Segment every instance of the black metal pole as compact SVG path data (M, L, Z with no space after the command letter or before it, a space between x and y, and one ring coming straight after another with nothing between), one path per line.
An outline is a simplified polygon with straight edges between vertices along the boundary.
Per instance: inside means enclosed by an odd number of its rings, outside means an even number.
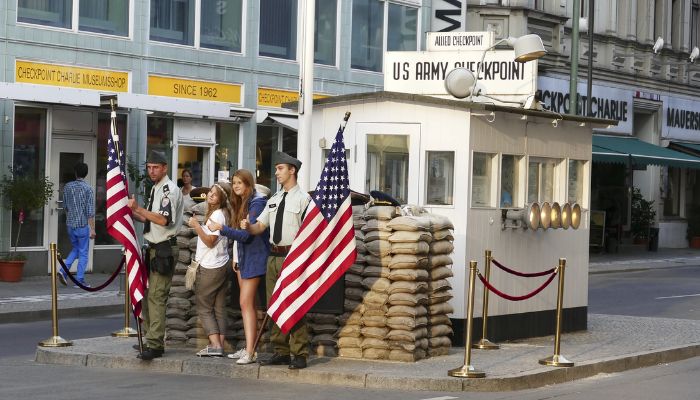
M587 98L586 116L592 117L592 85L593 73L592 75L593 68L594 46L594 22L595 4L595 0L589 0L588 15L588 60L587 83Z

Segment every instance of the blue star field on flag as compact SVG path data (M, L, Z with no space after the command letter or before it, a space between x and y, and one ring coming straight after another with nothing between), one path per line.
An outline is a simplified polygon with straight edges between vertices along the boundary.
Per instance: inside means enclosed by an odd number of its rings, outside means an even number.
M345 155L345 148L343 140L343 130L341 126L338 132L325 164L322 174L313 196L314 201L324 217L328 221L332 220L345 198L350 195L347 161Z
M109 171L118 166L120 167L120 172L124 180L126 181L126 177L123 166L124 164L124 153L120 150L119 158L116 157L116 151L111 135L108 138L108 150L107 167Z

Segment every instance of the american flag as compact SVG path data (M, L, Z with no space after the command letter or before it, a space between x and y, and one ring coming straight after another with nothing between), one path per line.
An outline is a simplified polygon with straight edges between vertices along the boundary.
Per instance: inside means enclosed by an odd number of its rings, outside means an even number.
M141 318L141 304L148 282L148 277L142 262L140 248L137 241L131 210L128 206L128 190L126 177L123 170L123 151L119 150L119 155L116 149L115 142L119 143L119 138L116 127L116 112L111 113L111 134L108 140L107 177L106 185L107 203L107 232L124 246L130 298L135 316Z
M356 252L347 164L343 139L344 128L340 126L333 145L299 231L284 262L268 306L268 313L284 334L289 332L327 290L343 275L356 259Z

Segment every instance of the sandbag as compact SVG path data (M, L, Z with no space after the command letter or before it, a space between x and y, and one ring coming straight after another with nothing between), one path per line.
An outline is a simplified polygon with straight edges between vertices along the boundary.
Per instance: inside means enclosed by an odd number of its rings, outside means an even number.
M454 249L454 245L450 241L446 240L441 240L435 241L429 244L429 252L432 254L451 254Z
M370 359L374 359L378 360L383 359L388 359L389 351L388 349L383 349L367 348L369 349L364 349L362 352L362 358Z
M392 230L397 231L430 231L430 220L425 217L421 216L401 216L391 220L388 225Z
M404 281L426 281L429 279L429 275L426 270L418 269L392 269L389 276L389 279L395 281L403 280Z
M390 232L393 230L388 227L388 221L375 219L369 219L366 223L361 229L367 235L368 232L375 231L383 231Z
M430 294L428 304L431 305L442 303L446 302L453 298L449 290L443 290L445 291L434 292Z
M427 294L423 293L418 293L414 294L408 293L395 293L388 296L388 303L391 305L398 305L415 306L420 304L424 305L428 303L428 298Z
M441 267L434 268L430 270L430 278L433 280L438 280L453 277L453 273L451 268L444 266L439 266Z
M452 233L449 229L445 229L443 230L434 231L433 234L433 240L440 241L438 240L443 240L454 241L454 237Z
M371 316L363 315L361 319L361 322L362 326L373 327L377 327L382 328L386 327L387 318L383 315L379 316Z
M424 269L428 267L429 261L427 257L418 255L406 254L396 254L391 257L388 267L391 269Z
M372 290L367 292L366 292L362 301L363 304L369 307L375 306L381 306L387 304L389 295L386 293L382 293Z
M388 290L391 284L390 280L386 278L369 277L362 279L362 286L367 289L381 293L388 293Z
M433 325L435 326L430 326L426 329L428 329L430 334L428 337L435 337L452 335L453 333L452 327L448 325Z
M340 337L337 343L338 347L357 347L357 348L361 347L361 344L363 339L359 337Z
M382 257L387 256L391 253L392 249L391 244L388 240L378 238L378 235L371 235L377 237L371 241L365 240L365 245L368 253L376 257ZM380 231L374 231L369 233L371 234Z
M405 341L414 342L417 340L428 336L428 332L427 328L418 328L410 331L406 330L393 329L387 333L387 340L394 341Z
M370 266L369 266L364 267L364 268L362 276L365 277L382 277L386 278L389 276L390 270L388 267Z
M375 349L389 349L389 343L384 340L375 338L364 338L361 345L362 349L374 348Z
M438 255L431 255L429 259L430 259L430 265L434 268L441 266L447 265L451 265L454 263L453 262L450 256L442 254Z
M430 232L434 232L446 229L454 229L454 226L450 220L446 217L441 215L435 214L427 214L425 215L429 222L430 226Z
M428 338L428 341L429 347L451 347L452 344L450 339L446 336L434 336L436 337L432 337Z
M346 273L350 273L358 275L362 275L364 270L365 266L360 264L352 264L350 267L346 272Z
M361 334L366 338L384 339L389 331L389 329L385 327L361 327L360 330Z
M427 315L427 308L423 306L418 306L414 307L398 305L396 306L390 306L386 312L387 317L398 317L402 316L411 317L418 317Z
M433 315L442 314L452 314L454 311L453 307L449 304L449 303L445 302L443 303L433 304L428 307L429 314Z
M421 254L427 254L430 250L430 246L425 242L409 242L391 243L391 254L414 254L416 255Z
M349 273L345 273L345 283L346 287L362 287L362 283L363 277L359 275Z
M450 290L451 286L449 282L445 279L439 279L441 280L437 280L429 282L428 284L431 291L434 292L445 290Z
M340 357L349 358L362 358L362 349L358 347L357 348L347 347L340 347L338 350L338 354Z
M428 319L425 316L421 317L407 317L402 316L398 317L388 317L386 320L386 326L392 329L411 330L422 327L426 327Z
M423 293L428 291L428 285L426 282L408 281L396 281L392 282L388 290L389 295L396 293Z
M358 338L362 336L361 329L360 325L356 325L352 324L354 325L346 325L340 328L338 331L337 335L340 337L353 337Z
M393 206L372 206L365 210L364 215L365 219L369 220L371 219L388 220L392 219L398 215L397 208Z
M426 242L430 242L434 239L431 234L425 231L394 231L388 240L392 243L403 243Z
M364 260L366 265L385 267L389 267L390 264L392 260L391 256L378 257L370 254L369 254L365 256Z
M345 297L349 299L358 301L362 301L366 292L363 288L351 287L346 287L345 290Z

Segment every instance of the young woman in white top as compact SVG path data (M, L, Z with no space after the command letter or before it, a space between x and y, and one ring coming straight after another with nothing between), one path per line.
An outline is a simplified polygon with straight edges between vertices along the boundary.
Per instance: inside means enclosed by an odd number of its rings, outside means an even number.
M195 282L195 295L197 309L202 326L209 339L209 345L197 353L198 356L223 356L223 347L227 325L225 308L226 302L226 291L229 278L228 256L228 239L220 235L220 231L212 231L206 226L206 222L214 222L225 225L231 220L233 213L229 200L231 193L231 185L226 182L220 182L213 185L207 195L208 210L205 219L205 224L201 225L194 216L189 219L188 225L195 230L198 236L195 260L200 263Z

